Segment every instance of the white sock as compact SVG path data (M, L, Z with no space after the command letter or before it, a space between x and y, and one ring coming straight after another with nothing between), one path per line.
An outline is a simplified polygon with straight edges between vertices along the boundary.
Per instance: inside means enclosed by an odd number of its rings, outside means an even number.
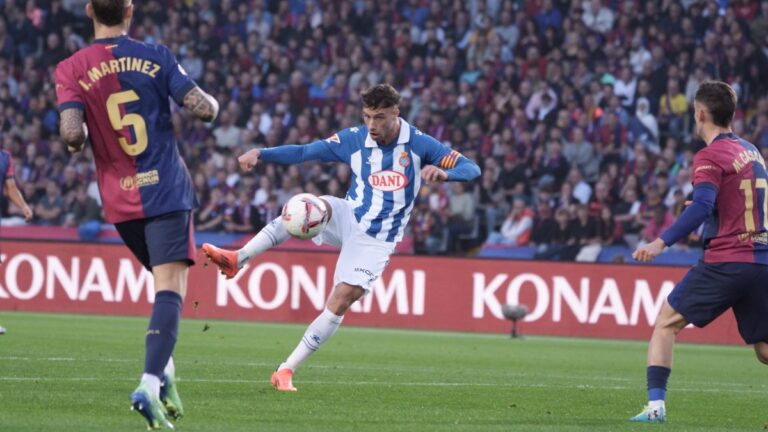
M144 373L141 379L141 383L147 385L152 393L156 396L159 397L161 382L159 377L151 374Z
M278 245L287 240L289 236L282 223L281 215L269 223L246 244L242 248L238 250L238 267L242 267L246 263L255 256L273 247Z
M175 366L172 355L169 359L164 371L165 374L171 376L171 377L175 377Z
M664 408L665 406L665 401L663 400L654 400L648 402L649 409L653 410L657 410L660 408Z
M343 316L336 315L327 309L324 310L309 326L300 342L285 362L280 365L278 369L283 369L288 368L295 371L303 361L316 351L325 342L334 334L342 322Z

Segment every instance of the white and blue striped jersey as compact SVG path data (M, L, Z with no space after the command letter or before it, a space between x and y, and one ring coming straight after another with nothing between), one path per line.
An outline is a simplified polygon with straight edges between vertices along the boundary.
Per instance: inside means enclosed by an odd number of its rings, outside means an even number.
M429 164L448 170L455 167L461 155L410 125L400 118L400 132L397 141L387 146L380 146L368 134L367 127L362 125L343 130L324 140L317 141L303 146L295 146L301 155L291 154L290 158L282 147L262 149L261 160L282 163L293 163L309 160L336 161L349 164L352 172L351 184L345 199L352 203L356 219L366 233L372 237L389 242L397 242L402 239L421 184L420 172L422 167ZM456 180L468 180L472 178L456 178ZM472 177L480 174L478 168Z
M379 145L368 135L367 127L361 126L345 129L326 140L340 160L350 165L352 174L351 184L345 199L353 203L355 217L365 232L372 237L389 242L397 242L401 240L421 184L420 170L422 166L427 164L438 165L440 160L452 153L449 148L400 119L400 132L397 142L385 147Z

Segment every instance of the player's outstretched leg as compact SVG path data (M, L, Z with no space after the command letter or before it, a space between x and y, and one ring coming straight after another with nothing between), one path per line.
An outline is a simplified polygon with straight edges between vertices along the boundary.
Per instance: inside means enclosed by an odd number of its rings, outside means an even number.
M240 250L225 250L208 243L203 244L202 249L209 260L215 264L227 279L232 279L248 261L257 255L287 240L289 235L283 226L280 216L269 223L246 244Z
M649 344L647 375L648 402L642 412L631 418L629 421L649 423L662 423L666 421L666 413L665 400L667 384L671 371L673 350L676 335L688 324L684 317L671 306L666 300L657 319L652 337Z
M280 391L297 391L292 382L293 374L303 361L319 349L321 345L331 338L343 321L343 316L350 306L365 293L362 287L341 283L335 287L328 301L326 309L310 324L298 345L286 360L277 369L272 375L270 380L273 387Z

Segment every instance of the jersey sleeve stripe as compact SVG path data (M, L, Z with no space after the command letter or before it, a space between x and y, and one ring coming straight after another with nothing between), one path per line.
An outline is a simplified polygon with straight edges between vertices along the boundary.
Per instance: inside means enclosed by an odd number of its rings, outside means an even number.
M446 155L440 160L439 167L443 168L447 168L447 165L448 155Z
M449 156L449 164L448 168L452 169L453 168L454 168L457 162L460 153L456 152L457 151L452 151Z
M181 105L183 104L183 100L186 95L193 89L197 86L195 82L191 80L185 84L179 89L175 92L177 93L173 95L174 100Z
M59 112L63 112L64 110L72 108L79 109L84 111L85 110L85 106L82 102L76 101L68 101L58 105L58 110Z

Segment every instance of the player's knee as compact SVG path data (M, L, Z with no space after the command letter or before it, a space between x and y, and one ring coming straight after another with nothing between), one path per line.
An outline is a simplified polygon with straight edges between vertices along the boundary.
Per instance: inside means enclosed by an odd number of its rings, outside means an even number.
M345 314L352 304L356 301L363 295L364 291L362 287L350 285L345 283L340 283L334 290L328 301L326 306L328 310L335 314L340 316Z
M655 330L660 331L666 331L674 333L676 336L688 323L680 316L676 316L672 317L659 317L655 324Z

